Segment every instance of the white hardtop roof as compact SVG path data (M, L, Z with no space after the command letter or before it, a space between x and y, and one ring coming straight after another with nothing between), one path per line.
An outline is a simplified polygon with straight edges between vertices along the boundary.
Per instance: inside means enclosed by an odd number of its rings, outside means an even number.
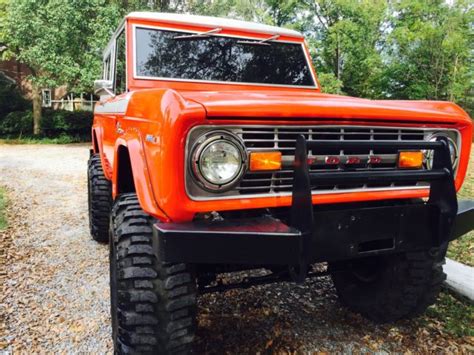
M134 18L180 24L187 24L203 26L228 28L242 30L250 32L263 33L271 35L275 35L275 34L287 36L303 38L303 36L300 32L290 29L256 23L225 18L214 17L183 14L150 12L132 12L125 17L130 18Z

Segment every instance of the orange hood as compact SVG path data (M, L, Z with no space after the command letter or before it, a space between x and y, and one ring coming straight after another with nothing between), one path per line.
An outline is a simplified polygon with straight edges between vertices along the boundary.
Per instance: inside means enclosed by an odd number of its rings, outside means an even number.
M265 90L253 91L243 90L241 91L181 91L180 93L185 99L202 105L210 118L265 118L305 118L324 119L328 118L349 119L355 118L364 119L408 120L420 122L459 122L460 118L469 120L467 114L458 106L450 102L432 101L369 100L343 96L292 90Z

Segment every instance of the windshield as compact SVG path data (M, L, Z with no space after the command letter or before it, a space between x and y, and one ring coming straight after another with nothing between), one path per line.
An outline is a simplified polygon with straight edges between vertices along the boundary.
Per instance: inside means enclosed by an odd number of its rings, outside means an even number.
M254 83L299 86L315 86L302 44L298 43L287 43L271 41L257 44L258 40L252 41L236 38L217 36L198 36L179 32L142 28L136 28L136 75L140 77L229 82L244 83Z

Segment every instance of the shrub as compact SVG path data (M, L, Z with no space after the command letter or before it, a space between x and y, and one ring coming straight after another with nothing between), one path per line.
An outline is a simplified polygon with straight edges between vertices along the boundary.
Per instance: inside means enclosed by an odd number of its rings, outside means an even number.
M20 136L31 136L33 128L33 119L31 109L31 103L22 96L15 84L10 81L0 73L0 136L11 138L17 138ZM52 138L56 138L68 136L72 139L81 140L90 140L90 130L93 118L93 113L86 111L76 111L72 112L63 110L55 110L47 109L43 111L41 126L43 131L43 137Z
M68 136L77 140L90 140L90 132L93 116L93 112L83 111L77 111L73 112L61 110L44 110L41 123L43 132L43 137L51 138L55 138ZM0 136L15 138L19 136L32 136L33 118L31 111L16 111L8 114L2 118L0 116Z
M27 136L33 134L33 117L31 111L15 111L7 114L0 119L0 135L5 136L21 136L25 135Z
M65 134L74 136L78 136L84 139L90 138L90 131L94 113L86 111L76 111L72 112L63 110L45 110L43 113L42 124L43 134L48 137L56 137L62 134Z
M16 111L24 111L30 108L31 106L30 102L23 97L18 89L15 84L7 80L0 72L0 120L5 117L8 113Z

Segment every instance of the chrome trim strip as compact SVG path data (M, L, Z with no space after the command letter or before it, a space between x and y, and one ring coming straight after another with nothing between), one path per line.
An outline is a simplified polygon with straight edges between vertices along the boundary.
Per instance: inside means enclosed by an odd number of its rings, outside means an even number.
M457 141L459 152L459 156L463 153L461 152L462 144L462 138L460 133L457 129L447 128L421 128L390 126L377 126L355 125L343 125L339 126L331 125L281 125L276 124L272 125L201 125L193 127L189 132L186 138L185 155L185 162L184 177L186 193L191 200L196 201L232 200L239 199L247 199L269 197L282 197L291 196L291 192L264 193L239 195L217 196L210 197L208 196L193 196L188 190L188 186L187 182L188 178L187 172L189 167L189 141L192 134L195 130L202 129L206 129L211 130L215 129L226 130L244 128L265 128L269 129L276 128L292 128L307 127L308 129L321 128L325 129L330 128L349 128L372 129L402 130L407 131L411 130L415 131L419 131L430 132L444 131L445 132L454 132L457 137ZM429 186L422 186L381 187L333 190L313 190L311 195L328 195L361 192L399 191L406 190L418 190L429 189Z
M177 29L169 27L146 25L142 25L132 24L133 34L132 40L133 44L133 78L141 80L151 80L201 83L229 85L243 85L265 87L276 87L295 88L318 89L318 82L314 72L312 69L312 63L305 46L301 41L287 41L277 40L274 42L287 43L293 43L300 44L305 55L305 57L314 85L315 86L291 85L272 84L237 82L232 82L190 79L159 77L155 77L141 76L137 75L136 44L136 28L153 29L175 32L192 33L199 33L199 31ZM238 36L227 34L215 33L214 36L248 39L254 40L262 38L259 38L243 36Z
M101 114L107 113L114 114L125 114L125 111L126 112L131 95L131 93L129 93L123 98L121 98L117 100L113 99L113 101L108 102L108 101L96 103L94 113L96 114L100 113Z
M394 191L405 190L416 190L429 189L429 186L410 186L406 187L391 187L371 188L355 189L333 190L318 190L312 191L312 195L328 195L349 193L362 192ZM291 192L285 192L283 193L267 193L238 195L226 196L221 196L213 198L199 197L188 196L195 201L199 201L228 200L241 199L255 198L274 197L285 197L293 195Z

